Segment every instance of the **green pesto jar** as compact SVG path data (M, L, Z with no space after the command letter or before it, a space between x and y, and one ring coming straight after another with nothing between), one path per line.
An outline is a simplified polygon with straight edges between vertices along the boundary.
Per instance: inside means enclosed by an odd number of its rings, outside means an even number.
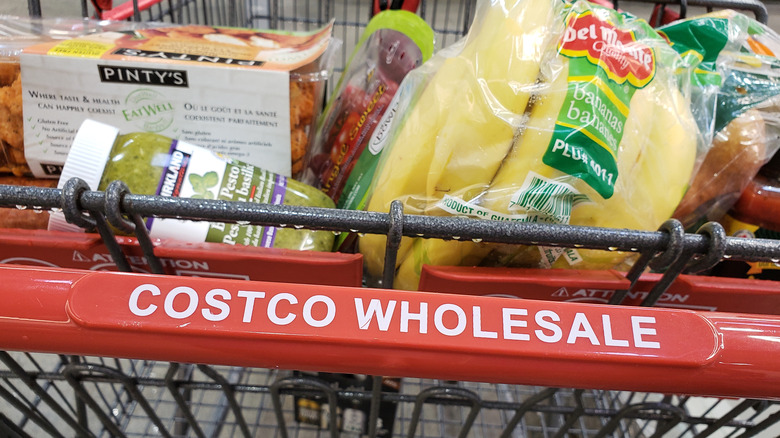
M78 177L86 181L93 190L104 190L112 181L122 180L132 193L190 198L335 208L333 201L321 191L297 181L188 143L152 133L133 133L121 134L117 128L92 120L86 120L77 132L63 168L60 185L72 177ZM331 251L335 237L332 232L326 231L160 218L148 218L147 223L152 238L168 238L191 242L217 242L250 246L321 251ZM74 230L79 228L67 223L61 215L52 215L49 225L50 230Z

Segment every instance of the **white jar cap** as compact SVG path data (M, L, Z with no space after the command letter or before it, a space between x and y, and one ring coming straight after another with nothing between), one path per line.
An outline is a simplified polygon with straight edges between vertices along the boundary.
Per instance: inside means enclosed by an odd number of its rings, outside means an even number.
M58 184L58 188L62 189L65 183L74 176L80 178L86 182L91 190L97 190L104 170L110 155L113 146L119 134L119 129L112 126L89 119L86 119L82 124L76 134L69 150ZM81 227L68 223L62 213L57 212L50 215L48 229L56 231L84 231Z

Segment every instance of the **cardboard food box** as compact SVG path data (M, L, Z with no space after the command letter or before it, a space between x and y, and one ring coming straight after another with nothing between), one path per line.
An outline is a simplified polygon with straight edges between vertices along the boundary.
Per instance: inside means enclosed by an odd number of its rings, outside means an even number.
M76 18L46 18L7 16L0 16L0 175L30 176L30 172L24 154L22 102L22 92L20 72L20 55L26 47L56 40L63 40L85 35L110 31L127 31L155 26L154 23L96 20Z
M332 24L313 32L295 33L195 25L145 29L123 32L105 32L71 39L40 44L25 48L21 57L21 77L23 101L25 157L35 177L58 178L73 137L84 119L90 118L118 127L123 132L151 132L193 143L286 176L295 176L294 168L302 167L317 110L320 106L328 69Z

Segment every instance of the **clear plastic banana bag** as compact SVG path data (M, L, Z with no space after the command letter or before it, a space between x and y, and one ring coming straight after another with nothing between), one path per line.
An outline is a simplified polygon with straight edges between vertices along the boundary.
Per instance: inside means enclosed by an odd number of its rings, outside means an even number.
M673 215L693 232L704 222L722 220L764 164L772 158L780 145L780 58L780 36L770 28L740 13L724 10L678 21L658 29L677 51L683 53L692 47L697 47L696 53L708 54L700 65L695 76L704 80L715 78L719 82L716 111L713 118L713 133L712 146L707 153L689 188ZM708 63L718 65L717 75L712 75L707 67Z
M566 224L646 230L656 230L674 211L686 190L699 160L709 146L712 108L697 115L692 109L692 70L696 68L695 57L682 57L642 19L583 1L570 3L553 0L496 0L478 2L476 17L466 38L438 54L404 79L398 94L398 110L383 138L384 148L366 209L387 212L393 200L402 200L406 214L466 216L485 220ZM614 268L626 265L629 253L553 248L405 237L399 250L393 287L416 290L423 264L593 268ZM364 236L359 243L369 284L382 275L386 240L381 236ZM713 108L715 92L701 89L697 99Z

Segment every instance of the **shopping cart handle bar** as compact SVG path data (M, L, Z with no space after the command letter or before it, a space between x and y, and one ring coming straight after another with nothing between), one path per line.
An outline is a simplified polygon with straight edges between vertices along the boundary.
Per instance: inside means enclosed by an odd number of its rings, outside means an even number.
M547 246L579 247L589 249L632 251L663 251L670 246L670 236L667 232L551 224L509 222L457 217L431 216L404 214L401 223L403 236L452 239L456 236L462 240L478 240L484 242L529 244ZM390 227L390 215L386 213L314 207L262 204L211 199L210 200L127 194L119 198L119 211L144 217L156 217L227 222L247 222L257 225L272 225L285 224L341 232L348 231L371 234L388 234ZM0 206L27 206L37 209L65 208L68 204L63 198L62 190L49 188L0 185ZM780 258L780 247L774 239L725 237L723 255L734 260L773 261ZM77 193L77 199L70 200L79 208L92 212L104 212L107 206L106 193L98 191L86 191ZM711 239L701 234L689 234L682 236L682 246L693 254L703 254L709 252Z
M260 367L570 387L779 399L780 317L542 301L348 287L325 286L7 266L1 266L0 293L5 303L0 308L0 349Z

